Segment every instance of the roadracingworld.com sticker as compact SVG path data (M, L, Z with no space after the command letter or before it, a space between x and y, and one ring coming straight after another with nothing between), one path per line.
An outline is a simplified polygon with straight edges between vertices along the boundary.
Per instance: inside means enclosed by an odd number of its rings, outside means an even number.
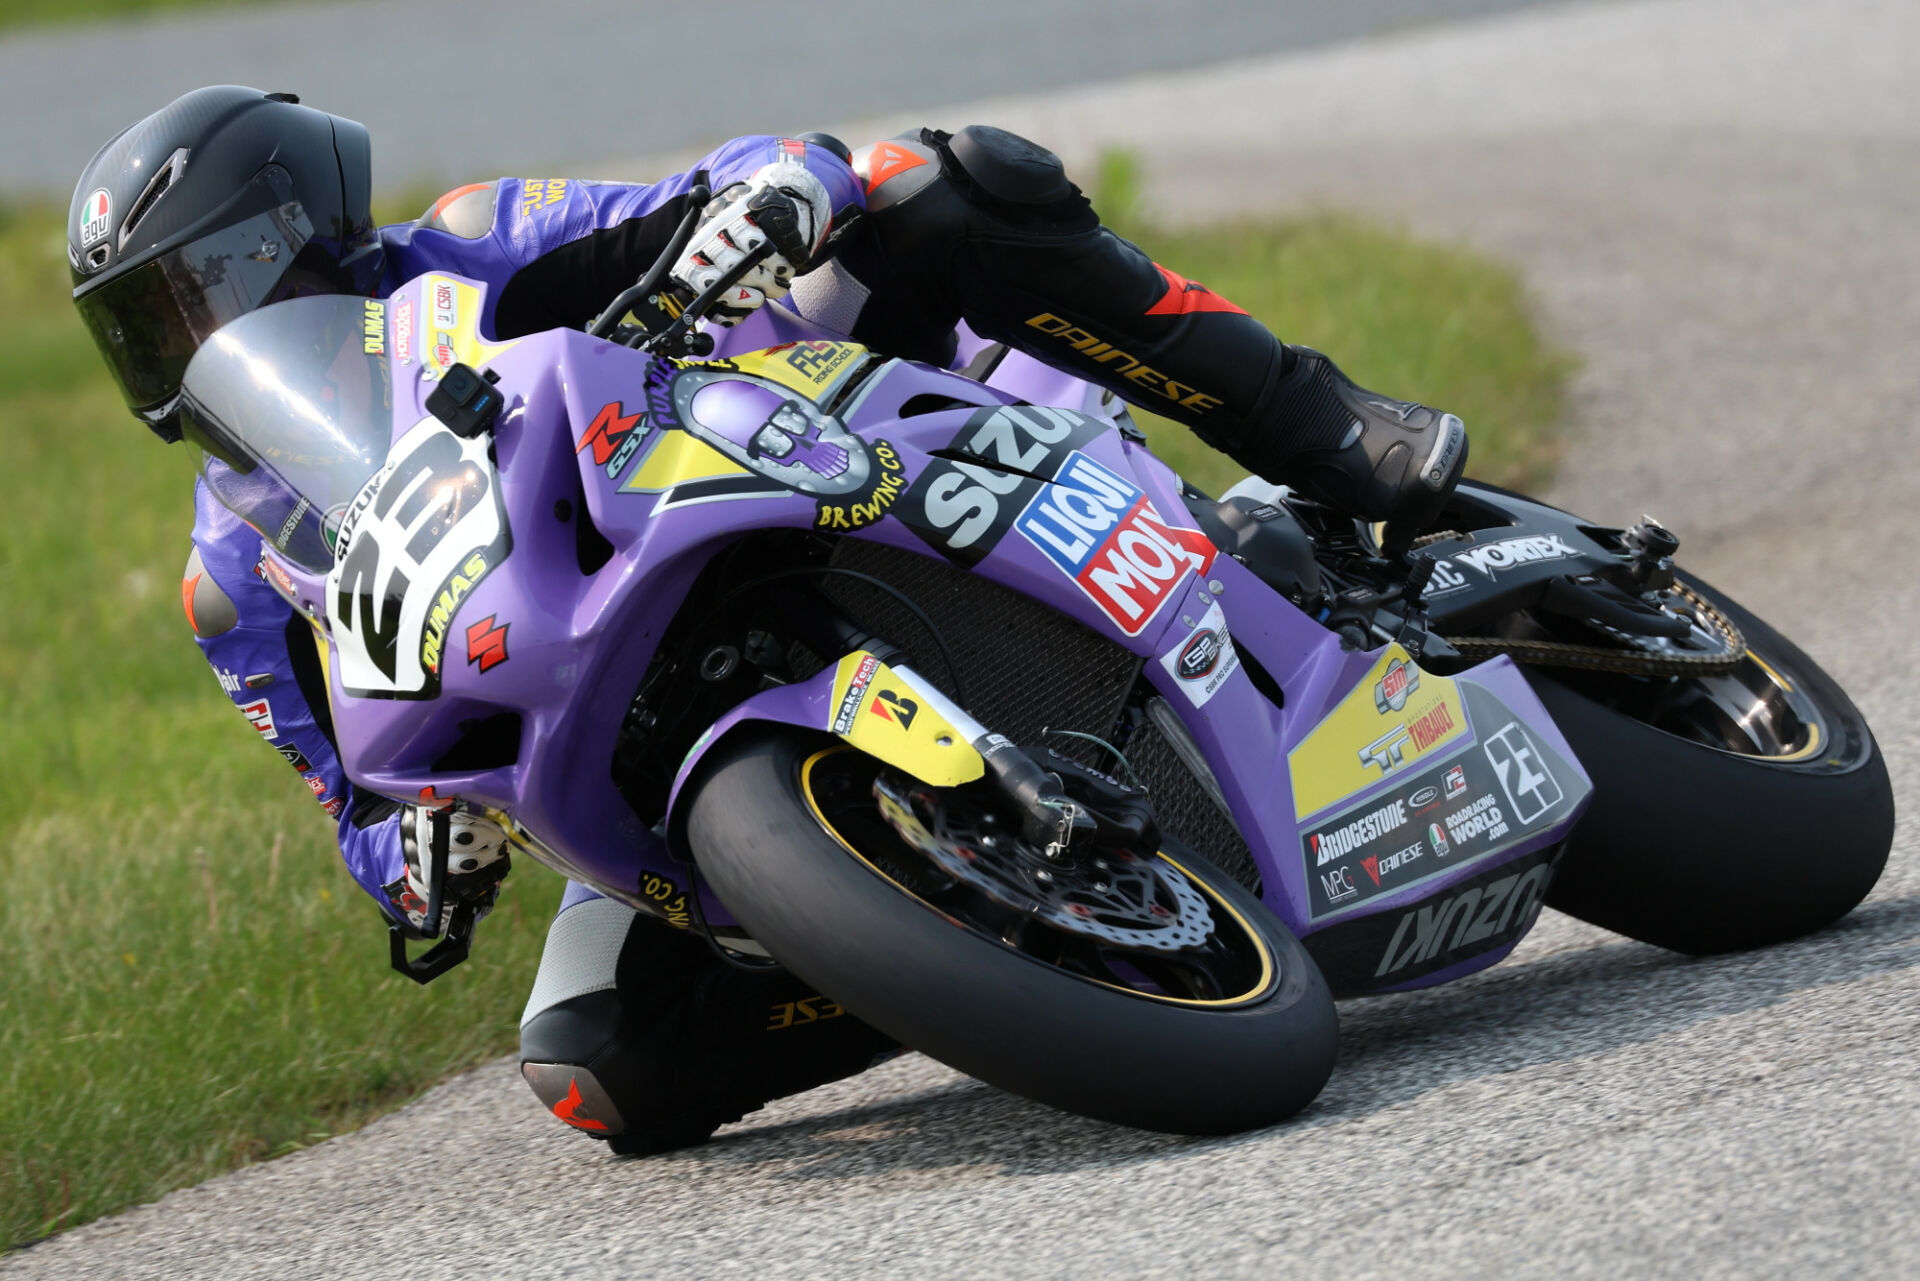
M1493 727L1480 741L1466 746L1397 785L1302 829L1301 841L1310 919L1317 920L1345 912L1377 897L1394 894L1504 852L1571 814L1588 789L1575 766L1548 750L1510 711L1479 686L1464 682L1460 685L1474 723Z

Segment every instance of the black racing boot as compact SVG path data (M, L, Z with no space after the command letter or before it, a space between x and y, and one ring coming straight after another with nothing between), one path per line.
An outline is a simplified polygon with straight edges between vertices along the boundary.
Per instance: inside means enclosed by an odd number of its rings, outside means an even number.
M1288 346L1292 364L1260 406L1267 423L1265 436L1243 461L1267 477L1285 483L1307 497L1346 513L1412 530L1423 528L1438 516L1462 474L1468 454L1467 434L1459 417L1410 402L1392 399L1355 386L1325 355L1306 347Z

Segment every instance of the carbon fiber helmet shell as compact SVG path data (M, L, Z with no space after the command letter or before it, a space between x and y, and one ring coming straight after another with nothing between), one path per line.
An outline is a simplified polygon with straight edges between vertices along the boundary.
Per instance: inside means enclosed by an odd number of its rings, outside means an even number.
M118 134L97 152L78 179L69 215L68 246L74 299L132 410L166 439L178 437L171 415L185 361L214 327L260 305L295 295L329 292L371 294L379 287L385 256L371 216L371 147L366 129L358 123L298 104L296 97L237 86L213 86L192 91ZM234 252L242 242L258 244L252 253Z

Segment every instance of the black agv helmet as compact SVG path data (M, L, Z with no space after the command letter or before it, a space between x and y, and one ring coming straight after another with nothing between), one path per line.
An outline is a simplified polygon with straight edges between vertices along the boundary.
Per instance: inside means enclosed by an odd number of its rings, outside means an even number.
M133 412L166 441L179 439L176 405L184 369L201 342L224 323L270 302L315 293L371 294L379 285L384 254L370 215L371 162L368 132L358 123L300 105L293 95L218 85L193 91L119 134L92 158L76 186L69 222L69 256L76 305Z

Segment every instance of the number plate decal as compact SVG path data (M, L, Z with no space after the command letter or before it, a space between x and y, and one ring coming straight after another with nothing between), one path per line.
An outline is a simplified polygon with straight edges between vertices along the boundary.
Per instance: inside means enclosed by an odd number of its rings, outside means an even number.
M438 694L444 649L455 613L480 581L511 552L511 540L486 439L463 440L430 418L413 427L395 445L384 468L361 490L342 517L326 598L343 687L350 696L430 699Z

